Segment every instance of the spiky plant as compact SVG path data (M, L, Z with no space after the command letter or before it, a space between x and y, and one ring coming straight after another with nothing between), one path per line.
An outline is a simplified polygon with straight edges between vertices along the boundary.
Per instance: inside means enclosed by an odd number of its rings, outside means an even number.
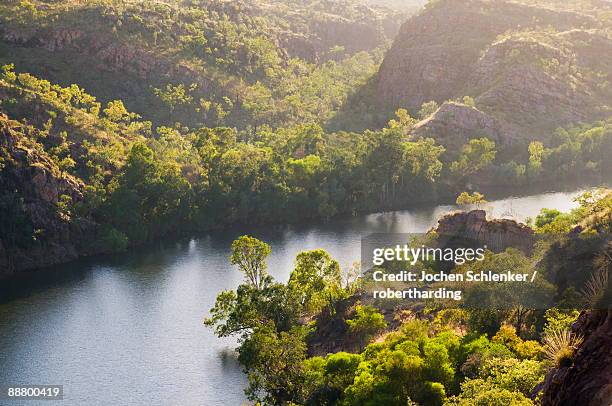
M592 309L596 308L600 303L607 292L609 280L609 270L605 267L601 267L596 270L585 284L581 292L581 295L586 306Z
M544 345L543 350L546 358L552 362L557 367L561 367L570 366L573 361L574 353L583 341L582 337L573 333L568 330L559 330L557 331L553 331L545 336L543 340Z
M612 240L606 244L606 246L602 251L598 253L594 261L595 268L599 270L604 269L608 270L612 268Z

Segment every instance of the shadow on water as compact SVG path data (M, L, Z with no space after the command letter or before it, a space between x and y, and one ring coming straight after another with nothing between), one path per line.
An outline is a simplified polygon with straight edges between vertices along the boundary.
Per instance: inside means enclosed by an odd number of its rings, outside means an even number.
M163 242L132 248L126 252L109 255L99 255L78 259L68 263L39 269L35 271L24 272L14 277L0 281L0 303L5 303L21 297L26 297L38 291L61 286L75 286L89 279L93 270L108 269L115 269L119 271L138 273L145 272L150 275L160 272L177 257L188 250L189 240L180 240L172 242Z

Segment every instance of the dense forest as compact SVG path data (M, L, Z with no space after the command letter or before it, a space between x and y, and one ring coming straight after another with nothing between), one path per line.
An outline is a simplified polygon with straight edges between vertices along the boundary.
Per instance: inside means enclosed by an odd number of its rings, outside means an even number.
M511 222L500 228L506 232L513 226L523 234L519 243L487 252L483 262L472 261L456 266L452 272L463 273L486 270L500 275L510 269L517 271L539 270L533 289L540 294L550 293L555 297L554 306L529 308L520 297L532 297L519 283L506 282L499 285L484 282L466 289L464 298L459 305L432 300L373 299L367 292L368 277L356 278L354 273L342 273L339 264L324 249L299 253L287 284L276 282L267 272L266 258L271 252L266 243L245 235L233 242L231 261L245 276L245 282L235 290L221 293L205 324L215 327L219 337L234 335L239 337L239 359L249 377L248 397L260 404L350 405L382 405L511 406L583 404L604 405L609 401L609 327L604 321L579 332L575 320L609 315L612 292L609 287L612 192L587 193L578 198L580 207L567 214L548 209L535 219L531 229ZM568 391L563 382L570 367L585 374L573 382L575 391ZM421 260L416 266L425 272L433 272L441 263ZM434 239L447 222L456 221L451 214L430 234ZM534 234L544 237L533 246L522 244ZM484 220L482 229L495 230L497 222ZM395 272L407 263L389 263ZM500 236L491 231L488 238L490 244Z
M503 79L510 67L522 67L549 79L540 99L557 103L561 97L589 109L590 115L571 107L569 116L550 111L539 114L557 125L515 126L507 119L508 106L493 108L506 98L503 85L478 95L460 87L442 94L422 81L419 98L404 99L394 96L382 103L362 99L375 114L363 113L353 101L378 87L383 98L386 71L406 41L401 39L423 20L457 9L458 16L496 12L488 2L471 1L460 7L453 1L432 2L400 28L407 11L383 5L365 5L358 1L221 1L131 2L99 0L94 2L11 1L0 4L2 72L0 78L1 175L3 220L0 226L2 262L10 270L46 265L87 254L120 250L171 234L198 232L235 223L291 222L368 211L390 209L455 197L464 191L485 191L495 186L508 188L588 179L598 183L609 181L612 140L608 105L610 65L593 59L590 50L609 46L609 9L597 2L577 2L581 15L564 3L563 9L543 8L542 24L560 20L560 28L546 27L547 36L527 29L504 32L481 58L477 71L487 68ZM518 52L511 60L489 60L506 38L523 37L531 53ZM579 53L563 30L589 23L595 28L584 28L590 48L585 56ZM527 5L512 2L512 24L521 23ZM521 112L531 107L508 99L516 109L516 119L526 124L532 120ZM558 37L565 38L558 48L566 59L554 59ZM558 91L557 83L565 83L579 94ZM594 77L600 78L597 89L592 89ZM400 30L389 52L384 52ZM352 131L363 123L369 128Z

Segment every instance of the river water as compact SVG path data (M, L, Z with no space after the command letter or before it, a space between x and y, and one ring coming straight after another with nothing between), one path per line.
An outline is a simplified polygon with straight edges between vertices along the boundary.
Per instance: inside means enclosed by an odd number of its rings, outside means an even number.
M412 233L423 232L434 226L439 217L456 208L450 205L359 216L323 224L228 230L181 242L167 242L107 258L88 259L37 274L25 283L8 282L0 287L0 386L12 384L49 384L64 385L64 405L239 405L245 402L243 390L247 382L234 356L235 339L217 339L201 322L220 291L237 287L242 277L228 263L230 243L237 236L248 233L270 243L273 250L268 262L270 273L279 280L287 280L295 256L302 250L325 248L346 268L359 259L361 237L375 232ZM493 201L485 207L495 217L512 217L519 220L535 216L544 207L566 211L576 206L573 199L578 193L550 193ZM0 400L1 405L34 405L34 401L20 402Z

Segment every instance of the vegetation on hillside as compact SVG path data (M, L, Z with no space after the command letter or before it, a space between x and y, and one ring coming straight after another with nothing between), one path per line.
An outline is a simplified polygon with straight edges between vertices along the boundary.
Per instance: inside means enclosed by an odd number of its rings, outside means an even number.
M186 233L237 223L291 222L368 211L405 207L414 203L454 198L462 192L486 191L493 185L513 187L581 179L604 183L611 172L612 134L610 120L574 125L532 137L508 140L493 132L474 131L459 137L415 132L427 121L436 121L442 108L482 115L476 99L464 95L446 103L424 102L416 120L403 108L381 129L350 132L344 130L367 116L337 114L351 93L371 78L383 56L382 49L394 33L396 13L385 8L366 7L355 1L340 2L301 0L231 2L220 0L157 2L98 1L92 2L11 1L0 4L0 19L3 23L0 59L6 62L0 75L0 110L8 119L22 122L21 134L61 170L83 184L83 192L52 201L68 224L94 223L95 235L109 251L179 232ZM44 247L46 224L25 205L22 212L29 229L40 231L35 243ZM4 198L18 202L28 198L29 185L19 185ZM336 132L325 126L333 118ZM309 56L296 52L311 49Z
M102 103L76 85L63 87L24 73L17 73L7 64L0 75L0 110L38 130L30 140L52 158L61 169L86 183L85 197L80 201L63 200L75 217L90 219L112 230L110 234L132 244L142 243L171 233L200 230L236 223L288 222L314 218L329 218L339 214L405 206L412 203L435 200L440 195L455 196L469 185L496 182L506 185L525 185L551 179L573 179L586 175L593 179L611 172L608 157L612 152L612 131L610 121L558 131L551 135L549 143L534 142L513 153L485 137L472 139L457 153L451 153L432 139L413 139L408 134L416 121L403 110L381 131L327 133L317 124L302 124L274 130L266 126L242 131L226 127L157 126L128 111L120 100Z
M612 9L608 2L593 0L548 0L540 1L520 0L506 1L472 0L468 1L436 0L428 3L423 10L405 24L387 53L378 72L350 98L339 114L329 124L334 128L360 130L384 125L397 108L405 108L415 116L421 105L432 100L439 103L469 95L489 122L499 123L505 139L525 138L535 140L559 127L582 121L592 121L609 117L612 92L612 59L607 55L612 55ZM475 123L451 119L447 126L468 137ZM435 139L448 136L449 128L434 130Z
M0 63L14 63L18 71L32 73L65 85L76 83L105 102L120 98L129 109L158 124L173 125L176 121L189 126L210 126L225 125L256 128L262 124L274 126L302 123L322 123L330 119L349 94L375 72L384 48L396 33L403 15L385 8L366 7L358 1L275 0L267 2L253 0L237 1L215 0L158 2L154 1L116 1L98 0L87 2L10 1L0 5L0 20L3 26L0 48Z

